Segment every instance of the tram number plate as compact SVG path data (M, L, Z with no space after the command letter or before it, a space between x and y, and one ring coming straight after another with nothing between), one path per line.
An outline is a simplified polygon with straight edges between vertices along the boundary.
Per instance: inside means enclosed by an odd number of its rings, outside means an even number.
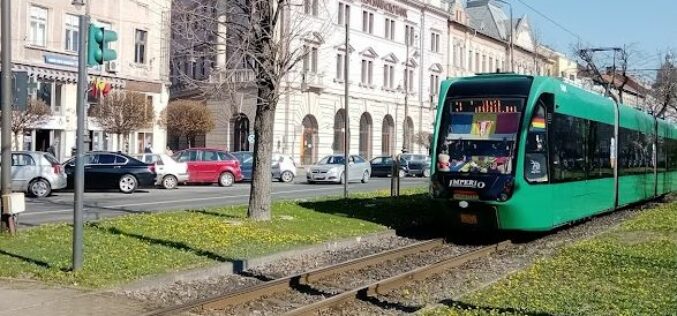
M478 220L477 215L471 214L460 214L460 219L461 223L467 224L471 224L475 225L478 224Z

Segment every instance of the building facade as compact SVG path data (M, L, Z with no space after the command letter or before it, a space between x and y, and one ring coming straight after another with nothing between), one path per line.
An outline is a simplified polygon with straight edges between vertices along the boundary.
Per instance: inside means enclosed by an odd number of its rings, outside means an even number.
M60 161L70 157L76 142L77 53L79 49L79 16L82 12L68 1L54 0L12 0L12 58L15 71L26 71L29 76L29 97L42 100L51 108L52 115L45 124L24 130L20 149L46 151L51 147ZM117 60L89 69L89 83L101 80L112 85L112 89L141 92L147 96L147 100L153 107L157 118L169 100L168 85L169 35L171 0L101 0L91 2L91 15L93 23L117 32L119 39L110 46L117 52ZM166 143L166 131L155 122L151 128L137 131L127 136L128 144L118 144L118 135L108 135L93 118L88 118L86 125L88 137L85 137L88 150L121 150L129 152L143 151L149 143L154 151L164 151Z
M555 62L552 56L554 52L538 42L531 29L528 18L524 16L511 20L500 3L493 0L470 0L466 2L455 0L449 3L449 11L452 18L449 21L449 77L473 75L479 73L504 72L513 72L521 74L540 75L553 75Z
M330 1L308 0L289 7L286 17L291 25L303 20L302 35L290 42L290 50L302 49L306 52L305 57L284 80L281 88L283 93L277 106L274 134L274 150L291 155L301 164L311 164L326 154L349 152L369 158L381 155L389 155L403 151L427 153L426 145L416 141L416 134L431 133L439 83L447 75L448 14L444 3L392 0ZM253 74L241 68L242 89L233 95L220 98L208 98L206 102L216 115L217 128L205 136L205 145L233 150L248 150L254 148L247 136L253 133L255 106L252 87L245 84ZM199 58L188 58L174 54L172 74L191 72L191 67L182 66ZM216 57L209 63L216 68L222 65L219 61L232 60L231 56ZM344 85L347 79L349 88L348 114L345 110ZM345 46L345 24L349 24L350 42ZM346 53L349 57L348 75L344 70ZM345 132L349 132L349 144L343 141ZM344 123L347 118L350 130L345 131ZM192 80L204 74L199 70ZM176 90L176 96L186 95ZM236 70L237 66L224 64ZM201 69L202 63L195 68Z

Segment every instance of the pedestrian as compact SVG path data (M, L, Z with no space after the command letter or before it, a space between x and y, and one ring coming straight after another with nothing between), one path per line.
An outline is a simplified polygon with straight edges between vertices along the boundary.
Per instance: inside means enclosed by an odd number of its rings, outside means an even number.
M151 147L150 143L148 143L145 148L144 151L144 153L152 153Z
M173 156L173 152L169 146L167 146L166 149L166 155L171 156L169 157Z

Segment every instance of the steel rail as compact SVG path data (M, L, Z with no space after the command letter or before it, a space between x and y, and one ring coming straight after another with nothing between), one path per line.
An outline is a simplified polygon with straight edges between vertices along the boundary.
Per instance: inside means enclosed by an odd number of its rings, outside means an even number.
M180 312L197 309L206 310L213 310L224 309L230 306L255 300L263 296L277 293L293 289L296 285L306 284L320 279L327 276L336 274L347 271L360 269L369 266L395 259L419 252L422 252L442 246L444 243L444 239L433 239L367 256L351 260L333 265L312 270L283 278L277 279L229 293L186 303L157 310L144 314L148 316L169 315Z
M460 266L473 260L488 256L495 252L505 249L511 245L511 241L505 241L500 243L482 248L471 252L445 259L433 264L422 267L358 288L335 295L328 298L302 307L288 312L282 315L289 316L310 315L322 310L344 303L361 298L378 294L383 294L394 288L396 288L407 282L424 279L432 275L437 274L443 271Z

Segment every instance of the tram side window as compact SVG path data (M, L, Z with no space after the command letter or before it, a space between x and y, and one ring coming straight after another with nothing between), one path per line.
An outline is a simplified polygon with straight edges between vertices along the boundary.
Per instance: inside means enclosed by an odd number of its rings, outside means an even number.
M613 170L611 164L611 140L613 137L614 129L612 125L594 121L589 121L588 138L588 178L592 179L597 178L613 177Z
M666 159L665 152L666 154L665 147L665 138L659 136L657 139L657 150L656 154L657 166L657 171L660 172L665 172L666 170Z
M624 175L643 174L648 172L651 164L651 143L649 140L650 137L638 131L621 127L619 130L620 145L619 152L620 159L619 170L619 175Z
M550 149L551 175L553 182L564 182L582 180L586 179L587 158L586 155L587 121L583 119L556 113L554 115L552 128L550 130Z
M537 105L528 128L527 140L526 144L525 163L524 170L527 181L534 183L548 182L548 170L547 153L548 153L546 137L546 111L545 106L542 102Z
M677 140L673 139L668 139L668 161L669 171L673 171L677 170Z

